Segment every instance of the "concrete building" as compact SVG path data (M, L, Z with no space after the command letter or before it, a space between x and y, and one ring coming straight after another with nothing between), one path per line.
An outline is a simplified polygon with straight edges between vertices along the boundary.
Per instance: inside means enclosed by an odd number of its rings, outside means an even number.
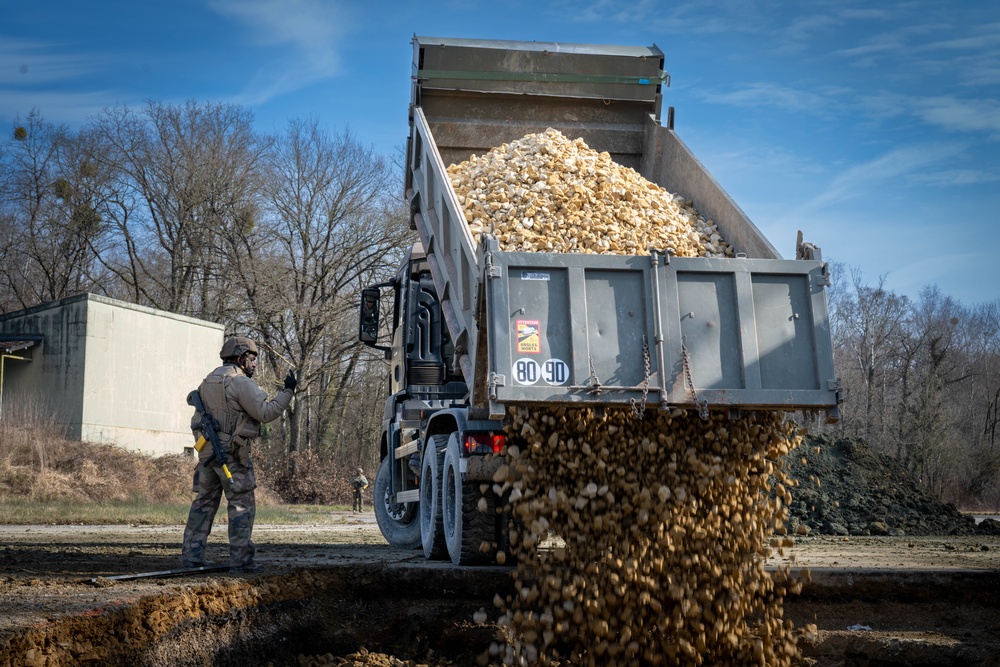
M224 326L91 294L83 294L0 316L0 415L22 409L62 424L68 437L90 442L110 443L152 455L179 453L192 446L190 426L192 411L185 398L220 361L218 355L224 340Z

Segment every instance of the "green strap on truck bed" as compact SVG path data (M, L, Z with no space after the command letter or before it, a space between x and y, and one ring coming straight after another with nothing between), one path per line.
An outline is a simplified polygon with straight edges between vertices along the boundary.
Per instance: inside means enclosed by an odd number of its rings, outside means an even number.
M463 71L455 70L420 70L417 77L421 80L446 79L459 80L508 81L519 81L559 83L623 84L628 85L655 85L665 83L669 75L661 70L656 77L570 74L519 72L504 72L500 71L488 72Z

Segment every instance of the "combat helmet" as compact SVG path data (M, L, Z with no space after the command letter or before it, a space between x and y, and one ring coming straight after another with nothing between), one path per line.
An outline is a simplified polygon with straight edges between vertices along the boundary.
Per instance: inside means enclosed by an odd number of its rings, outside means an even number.
M258 347L254 341L244 336L235 336L226 340L220 352L220 356L223 360L231 358L237 358L248 352L258 355Z

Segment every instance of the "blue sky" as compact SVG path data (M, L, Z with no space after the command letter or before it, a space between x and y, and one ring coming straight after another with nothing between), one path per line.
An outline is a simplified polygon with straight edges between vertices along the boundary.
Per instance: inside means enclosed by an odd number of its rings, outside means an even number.
M793 256L796 230L823 249L824 257L860 270L869 284L886 275L886 286L914 298L929 283L968 305L1000 299L997 271L1000 231L1000 2L931 0L869 1L699 0L621 2L617 0L516 1L206 0L78 1L4 2L0 22L0 129L36 107L48 121L77 127L104 107L122 103L137 107L149 99L174 104L188 100L237 102L252 110L260 131L281 130L288 119L315 117L332 131L348 129L360 140L390 154L400 149L406 137L412 35L660 46L672 81L663 105L676 107L676 131L785 258Z

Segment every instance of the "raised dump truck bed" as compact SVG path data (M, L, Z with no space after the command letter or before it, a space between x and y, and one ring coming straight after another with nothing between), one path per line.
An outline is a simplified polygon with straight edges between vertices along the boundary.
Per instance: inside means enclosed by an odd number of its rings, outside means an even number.
M657 407L827 410L828 419L836 419L839 388L834 371L825 291L830 279L822 259L784 260L672 130L660 122L664 54L656 47L627 47L415 37L407 190L414 226L419 232L461 372L472 391L471 406L479 415L498 420L511 403L622 405ZM550 127L595 149L609 152L616 162L692 202L739 254L736 258L678 258L656 248L650 256L504 252L488 234L476 245L445 167Z
M800 243L804 260L783 260L674 133L660 122L663 56L657 47L616 47L415 37L406 184L412 226L420 236L392 281L363 290L359 339L378 347L384 289L392 290L391 345L381 346L391 364L379 447L382 460L374 484L375 515L388 543L401 548L421 546L427 559L449 556L456 565L487 561L507 541L508 517L494 482L505 452L507 407L521 404L544 410L560 406L633 409L696 409L705 417L710 410L824 410L836 420L838 398L826 304L827 271L815 248ZM446 167L549 128L587 144L691 203L738 253L737 258L681 258L655 247L646 255L626 255L511 251L486 230L475 241Z

